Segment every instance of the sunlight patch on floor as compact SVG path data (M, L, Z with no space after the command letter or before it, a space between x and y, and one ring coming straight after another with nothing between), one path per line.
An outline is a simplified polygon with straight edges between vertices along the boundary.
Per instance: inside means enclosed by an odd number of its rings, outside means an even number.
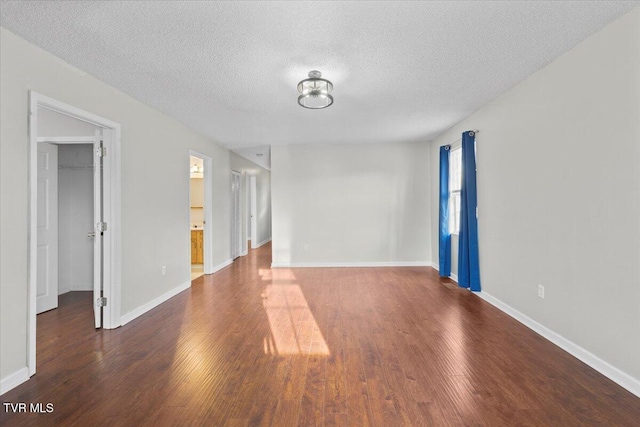
M277 268L279 269L264 268L266 269L259 269L258 272L259 275L263 281L269 281L274 280L278 281L291 280L295 280L296 277L291 269Z
M271 334L263 339L264 354L281 355L330 355L328 347L316 321L299 286L295 284L272 284L267 285L262 295L263 299L263 305L269 321ZM290 279L293 275L282 274L286 276L285 280Z

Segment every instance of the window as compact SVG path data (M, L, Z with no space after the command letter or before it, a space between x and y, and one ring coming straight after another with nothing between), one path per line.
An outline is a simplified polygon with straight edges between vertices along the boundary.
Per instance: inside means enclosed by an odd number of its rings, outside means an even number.
M449 200L449 230L451 234L459 234L461 201L461 190L462 168L461 158L462 152L461 146L456 147L452 147L450 151L449 188L450 195Z

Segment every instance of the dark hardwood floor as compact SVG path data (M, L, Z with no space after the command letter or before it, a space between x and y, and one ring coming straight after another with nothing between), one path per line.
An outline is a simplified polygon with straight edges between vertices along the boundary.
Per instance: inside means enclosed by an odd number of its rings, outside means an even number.
M38 352L37 373L31 380L2 396L3 402L54 403L52 414L0 413L1 425L122 426L243 426L247 425L302 426L342 425L411 426L506 426L527 425L550 426L638 426L640 422L640 399L631 394L473 294L438 276L431 268L380 268L270 269L271 248L267 244L214 275L201 277L185 292L117 330L93 330L90 293L70 293L60 297L60 308L38 316Z

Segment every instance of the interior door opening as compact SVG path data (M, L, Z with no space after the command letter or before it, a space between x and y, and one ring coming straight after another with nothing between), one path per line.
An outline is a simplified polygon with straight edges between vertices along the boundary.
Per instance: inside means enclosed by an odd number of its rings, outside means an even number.
M204 255L205 241L204 228L206 223L204 213L205 200L204 179L204 160L200 157L191 155L189 159L190 171L190 178L189 182L190 188L189 194L190 222L191 248L190 254L191 264L191 280L198 278L204 274Z
M190 149L188 160L188 188L189 194L187 218L185 229L189 229L190 246L188 250L190 259L189 272L192 280L201 276L213 273L214 269L212 248L213 244L212 228L213 218L213 161L211 157L200 152Z
M240 173L236 171L232 171L231 182L231 259L235 260L237 258L241 255L242 246L241 225L241 208L240 204L241 196L240 198L241 188L241 177Z
M96 150L100 148L101 130L95 128L95 137L38 137L38 206L38 245L37 254L38 272L36 305L38 314L58 307L58 296L70 292L94 292L92 300L102 296L102 246L101 235L96 236L95 224L102 215L102 191L100 179L102 172L100 167L96 170ZM89 306L94 312L94 327L100 327L102 322L101 310ZM94 174L100 174L97 181Z

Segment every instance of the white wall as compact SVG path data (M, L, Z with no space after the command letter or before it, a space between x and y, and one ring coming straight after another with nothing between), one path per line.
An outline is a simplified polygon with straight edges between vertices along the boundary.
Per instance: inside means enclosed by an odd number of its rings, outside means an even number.
M38 137L45 137L72 136L93 136L95 131L96 127L90 124L74 118L53 111L46 108L38 108Z
M256 177L256 186L257 240L254 244L262 244L270 240L272 236L271 195L271 172L262 167L233 152L230 152L231 165L231 169L241 173L241 237L243 243L242 248L246 250L246 243L250 238L247 234L247 193L248 191L246 179L247 174L252 175Z
M59 59L2 28L0 32L0 159L0 266L0 379L22 371L27 362L27 287L28 149L28 91L33 90L121 124L122 172L122 219L121 230L122 252L122 315L133 312L156 298L190 282L189 185L189 148L213 158L213 266L230 259L229 151L172 119L88 75L77 73ZM161 275L161 265L167 265L166 275Z
M433 218L438 218L438 147L456 141L464 130L480 129L477 139L480 260L483 291L498 299L629 375L640 380L640 8L606 27L439 137L432 145L431 176L431 206ZM433 262L438 262L437 224L432 222ZM537 298L537 283L545 286L545 299Z
M272 146L273 266L304 265L349 265L428 264L431 259L429 193L429 143L396 143L392 144Z
M94 230L93 150L93 146L89 144L73 145L60 144L58 148L58 212L59 234L58 248L59 252L58 289L59 294L71 291L86 291L93 290L93 239L86 234Z

